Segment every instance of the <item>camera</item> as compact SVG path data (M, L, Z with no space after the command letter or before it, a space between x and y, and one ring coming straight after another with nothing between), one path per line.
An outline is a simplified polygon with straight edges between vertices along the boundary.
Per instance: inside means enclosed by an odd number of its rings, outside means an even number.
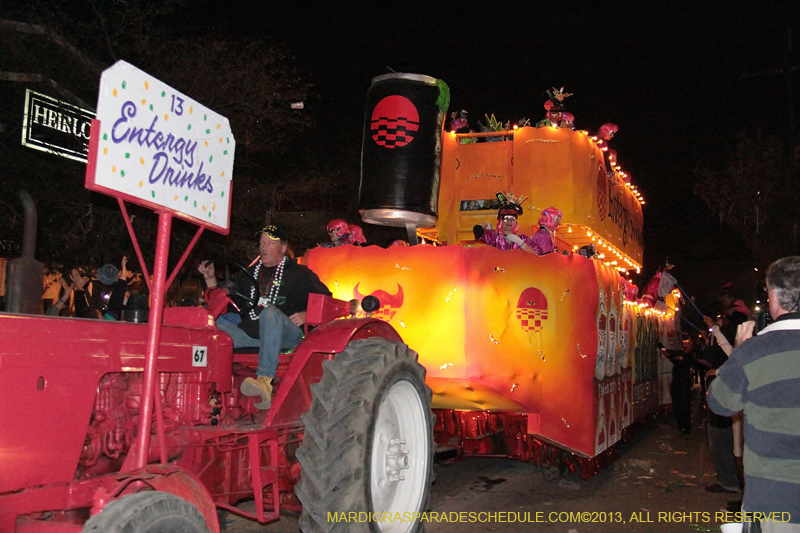
M763 311L759 312L754 315L754 321L755 323L753 331L754 336L769 325L774 321L768 309Z

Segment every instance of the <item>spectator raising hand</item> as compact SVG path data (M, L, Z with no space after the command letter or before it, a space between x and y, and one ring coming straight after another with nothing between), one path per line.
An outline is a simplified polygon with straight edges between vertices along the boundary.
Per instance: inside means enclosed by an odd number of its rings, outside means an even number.
M58 316L69 301L74 287L66 281L63 275L59 278L59 282L62 288L60 297L50 309L45 313L50 316Z
M135 275L127 269L127 263L128 259L127 256L123 255L121 264L122 268L119 274L119 279L123 280L128 281Z
M70 274L70 278L72 282L73 290L76 291L83 291L87 283L89 282L89 278L82 275L78 269L73 269Z

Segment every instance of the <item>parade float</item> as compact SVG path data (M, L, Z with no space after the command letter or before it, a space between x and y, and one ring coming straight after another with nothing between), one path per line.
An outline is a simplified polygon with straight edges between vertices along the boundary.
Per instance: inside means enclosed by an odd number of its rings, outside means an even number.
M659 411L657 342L677 348L679 329L678 309L672 293L654 308L636 298L636 288L625 276L642 269L642 197L608 149L605 138L563 126L560 115L538 127L509 127L481 133L459 133L445 129L449 90L440 80L413 74L391 74L375 78L367 96L362 157L361 216L365 222L408 228L410 241L417 237L423 244L413 246L316 248L307 253L307 263L341 300L376 295L382 304L376 315L391 324L417 353L426 370L436 419L435 433L440 452L449 450L457 456L508 456L545 465L566 467L588 478L613 455L614 446ZM499 191L525 198L518 220L520 233L534 234L542 210L556 205L564 214L555 238L559 252L539 256L520 250L502 251L475 241L474 225L496 222Z

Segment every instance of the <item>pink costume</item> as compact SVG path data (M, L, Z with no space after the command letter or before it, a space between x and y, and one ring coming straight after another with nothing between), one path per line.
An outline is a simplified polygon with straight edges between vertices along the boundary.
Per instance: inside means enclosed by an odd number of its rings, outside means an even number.
M520 246L515 243L512 243L506 240L503 234L495 230L485 228L483 236L477 239L489 245L504 251L515 249L520 249ZM533 238L521 234L517 234L522 240L525 243L529 246L535 249L535 246Z
M529 244L538 255L544 255L557 251L553 238L546 228L542 227L531 237Z
M508 241L500 229L504 217L514 217L514 222L512 232L518 236L526 245L533 246L531 238L525 235L517 234L518 224L516 220L523 212L520 204L515 202L506 200L502 195L498 195L502 202L497 215L497 230L487 229L477 226L473 229L476 239L496 248L505 251L521 248L519 244Z
M542 212L539 220L540 228L533 236L531 246L538 255L543 255L558 251L555 245L554 238L554 234L558 227L563 215L562 211L554 207L549 207Z

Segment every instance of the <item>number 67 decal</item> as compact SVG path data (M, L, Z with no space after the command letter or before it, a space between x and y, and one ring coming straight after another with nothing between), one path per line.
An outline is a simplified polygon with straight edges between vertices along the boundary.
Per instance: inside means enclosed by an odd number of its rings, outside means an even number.
M192 367L207 367L208 360L207 359L207 346L194 346L192 350Z

